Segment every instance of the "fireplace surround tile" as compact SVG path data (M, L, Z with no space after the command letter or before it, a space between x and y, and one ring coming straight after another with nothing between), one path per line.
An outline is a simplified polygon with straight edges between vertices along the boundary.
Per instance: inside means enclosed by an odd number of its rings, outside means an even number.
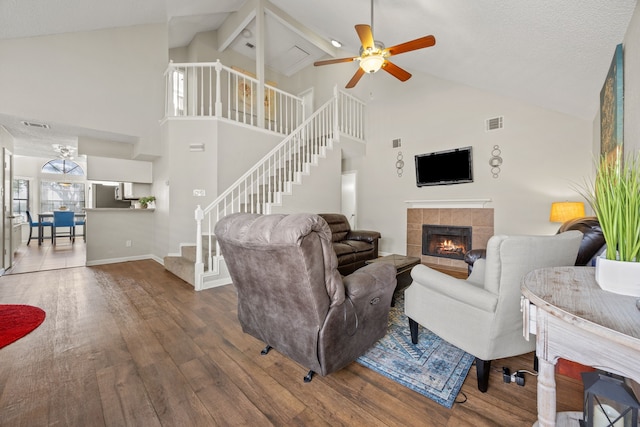
M466 263L462 260L428 256L422 255L422 224L468 226L472 226L472 249L484 249L489 239L494 233L494 208L408 208L407 213L407 255L421 258L421 263L434 264L462 268L466 268Z

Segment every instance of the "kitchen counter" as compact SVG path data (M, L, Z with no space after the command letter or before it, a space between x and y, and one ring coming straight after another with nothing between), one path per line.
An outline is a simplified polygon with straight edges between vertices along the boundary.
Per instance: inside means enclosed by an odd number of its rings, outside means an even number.
M121 212L152 212L156 210L153 208L142 209L124 208L86 208L83 210L88 211L97 211L104 212L108 211Z
M86 208L86 266L151 258L154 236L154 209L100 208Z

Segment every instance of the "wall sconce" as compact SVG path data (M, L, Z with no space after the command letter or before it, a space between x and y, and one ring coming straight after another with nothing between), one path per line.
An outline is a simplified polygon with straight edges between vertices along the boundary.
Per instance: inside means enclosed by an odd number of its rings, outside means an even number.
M500 167L503 161L501 156L501 151L498 145L493 145L492 156L489 161L491 168L491 172L494 179L497 179L501 170Z
M398 176L398 177L402 177L403 173L403 169L404 165L403 156L401 151L399 151L397 155L397 159L396 164L395 164Z
M581 374L584 385L584 400L583 419L579 422L581 427L636 427L638 423L638 413L640 405L629 386L625 382L623 378L612 374L597 372L585 372Z
M580 218L585 216L585 212L584 203L580 202L553 202L551 206L549 221L563 223L571 219Z

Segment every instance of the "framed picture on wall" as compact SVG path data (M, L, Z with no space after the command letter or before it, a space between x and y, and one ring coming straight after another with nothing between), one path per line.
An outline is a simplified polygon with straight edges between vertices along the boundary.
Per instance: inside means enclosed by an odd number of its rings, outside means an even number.
M256 84L252 80L239 76L235 76L235 87L238 111L253 114L257 114ZM272 119L275 114L276 91L265 87L264 97L265 115L266 119ZM250 72L233 65L231 68L255 80L256 75ZM268 81L265 83L272 87L276 86L276 82Z
M619 43L616 47L612 62L600 94L601 156L610 162L613 162L621 156L623 151L623 111L624 107L623 90L623 46Z

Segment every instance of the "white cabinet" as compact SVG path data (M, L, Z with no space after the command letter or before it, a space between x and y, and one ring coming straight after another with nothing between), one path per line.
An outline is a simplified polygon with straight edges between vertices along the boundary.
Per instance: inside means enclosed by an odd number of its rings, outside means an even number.
M126 183L120 183L118 187L116 187L115 194L116 200L136 200L142 197L151 195L151 184L145 184L125 182Z

